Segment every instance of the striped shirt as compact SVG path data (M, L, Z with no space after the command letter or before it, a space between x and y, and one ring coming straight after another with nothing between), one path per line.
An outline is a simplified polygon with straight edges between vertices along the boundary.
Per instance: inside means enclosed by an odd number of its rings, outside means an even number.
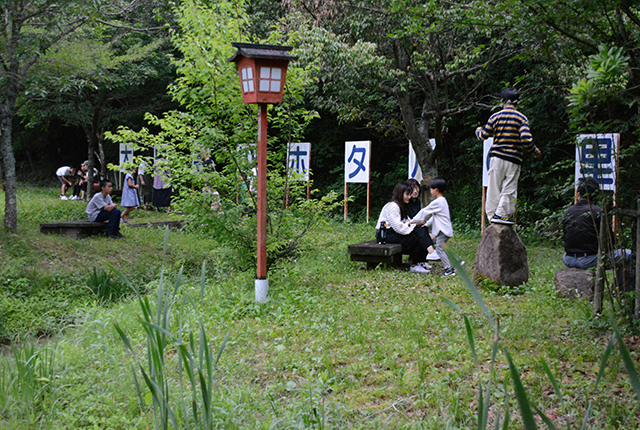
M528 120L525 115L518 111L512 106L507 105L503 110L492 115L489 119L485 127L476 131L476 134L479 140L485 140L493 135L494 142L489 153L491 157L497 157L516 164L522 164L523 158L523 153L525 148L530 152L534 152L538 149L533 143L533 138L530 131Z

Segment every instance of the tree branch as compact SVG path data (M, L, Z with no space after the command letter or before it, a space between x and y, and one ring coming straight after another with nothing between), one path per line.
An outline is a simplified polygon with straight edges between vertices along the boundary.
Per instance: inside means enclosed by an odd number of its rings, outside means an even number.
M121 29L138 32L151 32L161 30L177 29L179 27L173 26L163 26L155 27L139 28L123 25L116 24L111 22L100 19L96 19L96 21L102 24L115 28Z

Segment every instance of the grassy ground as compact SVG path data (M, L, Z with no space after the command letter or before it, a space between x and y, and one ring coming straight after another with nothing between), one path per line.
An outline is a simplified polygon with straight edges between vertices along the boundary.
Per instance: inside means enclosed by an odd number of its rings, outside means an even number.
M313 230L301 243L302 254L269 270L269 301L258 306L253 300L253 272L239 272L228 249L213 235L191 232L169 232L167 254L163 256L164 231L125 229L126 240L115 241L99 238L76 240L38 234L37 223L82 216L81 203L57 201L55 190L22 189L20 232L16 237L0 232L0 258L12 263L1 268L3 297L26 303L35 295L46 302L32 309L34 323L16 323L16 329L36 334L41 315L55 308L55 324L41 323L47 333L67 327L40 347L25 343L0 360L0 428L136 429L161 428L162 420L154 422L154 403L137 364L149 372L147 329L162 334L166 342L161 368L169 401L179 428L200 428L193 419L191 397L200 390L201 382L191 384L184 373L181 383L179 359L192 332L196 366L207 361L197 352L201 326L215 355L224 346L210 386L210 428L241 429L300 429L304 428L401 429L477 428L478 388L492 381L488 421L491 426L509 405L512 417L509 428L522 428L504 353L498 352L496 369L490 370L492 330L460 277L445 278L386 268L369 271L347 259L346 245L371 238L372 226L331 221ZM518 295L481 291L488 306L500 319L502 346L511 353L531 401L561 427L580 428L587 409L591 407L587 428L638 428L640 409L615 349L608 363L602 384L595 388L600 362L610 335L608 322L592 319L590 303L556 298L553 291L554 272L561 267L561 250L528 244L531 278ZM100 305L79 280L87 279L92 267L108 270L106 262L118 269L149 296L149 307L155 311L159 303L172 304L168 318L143 325L141 304L133 297L116 304ZM452 238L449 248L471 268L479 238L479 233ZM479 365L475 366L462 315L444 302L442 296L458 305L473 329ZM563 391L559 400L544 369L543 358ZM22 280L23 296L7 292L14 276ZM116 323L131 341L135 361L114 328ZM628 337L628 345L637 367L637 338ZM131 219L162 218L167 216L137 211ZM206 280L200 284L201 262L206 261ZM157 300L158 287L167 292L162 301ZM138 397L133 368L142 394Z

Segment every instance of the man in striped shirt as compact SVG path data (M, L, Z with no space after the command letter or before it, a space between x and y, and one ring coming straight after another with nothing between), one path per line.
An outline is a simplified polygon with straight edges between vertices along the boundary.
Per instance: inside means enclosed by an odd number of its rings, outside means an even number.
M489 183L487 189L485 210L490 222L511 225L516 224L513 218L517 193L517 187L525 149L535 154L535 158L541 157L541 151L534 145L527 117L515 109L515 105L519 100L519 93L514 88L507 88L501 92L501 101L505 103L503 110L492 115L483 129L481 126L476 129L476 135L479 140L485 140L493 135L494 140L490 153Z

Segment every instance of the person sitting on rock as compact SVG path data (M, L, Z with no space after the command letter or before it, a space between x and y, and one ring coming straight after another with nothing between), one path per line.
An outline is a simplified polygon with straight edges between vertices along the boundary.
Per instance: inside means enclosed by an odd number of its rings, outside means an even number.
M595 197L600 188L598 182L592 178L588 178L579 182L577 192L579 199L577 203L569 207L565 212L563 218L563 236L565 253L563 257L563 263L569 268L589 269L596 268L599 248L599 232L602 214L602 209L595 202ZM628 261L631 256L631 250L616 249L613 254L618 265L622 260Z

